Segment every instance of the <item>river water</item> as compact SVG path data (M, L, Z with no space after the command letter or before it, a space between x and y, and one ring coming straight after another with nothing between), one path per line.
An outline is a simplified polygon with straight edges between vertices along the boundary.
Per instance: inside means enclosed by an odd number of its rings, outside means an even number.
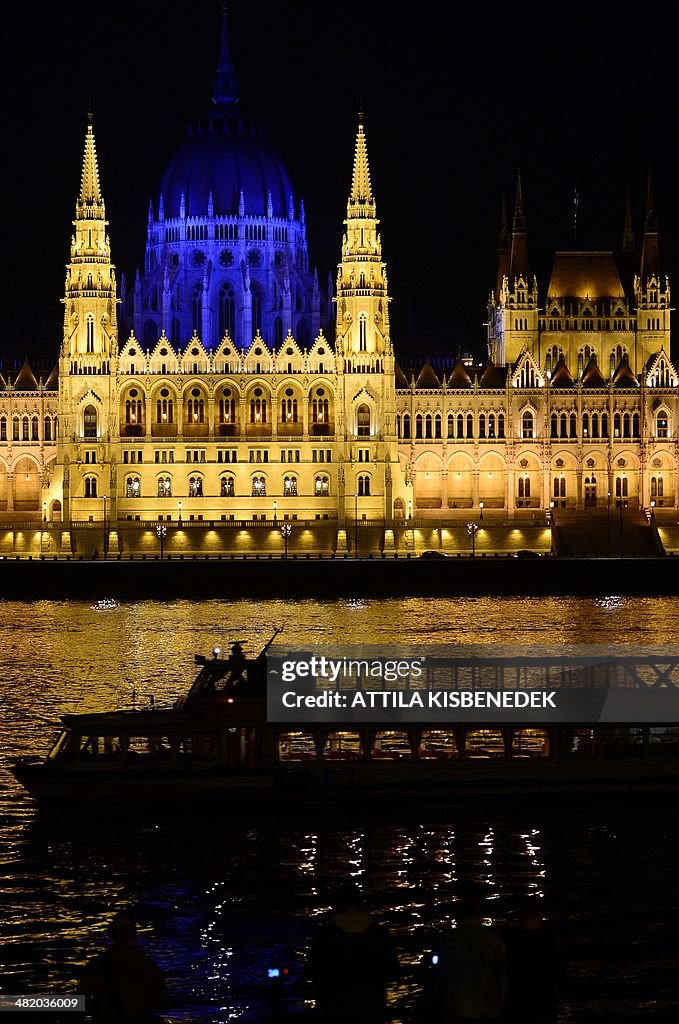
M358 881L371 907L396 935L403 977L390 991L391 1021L408 1024L420 981L418 966L463 884L474 881L487 892L489 917L500 923L510 920L517 898L537 894L563 943L567 963L562 1020L571 1024L631 1024L678 1019L678 810L661 799L562 796L547 802L514 801L380 811L313 818L303 812L230 821L228 806L216 806L210 815L159 817L150 806L141 818L90 822L74 807L59 820L43 817L6 769L9 757L47 751L62 713L106 709L154 700L164 704L183 692L193 677L193 656L241 638L255 653L279 626L290 645L357 643L425 647L432 644L661 645L679 643L676 598L514 598L281 601L0 602L0 675L2 686L0 785L0 992L63 995L77 991L78 968L103 945L106 923L117 908L134 903L142 925L141 941L163 967L175 999L168 1021L219 1024L270 1020L269 967L288 967L282 990L284 1019L307 1020L310 1004L303 966L312 932L335 884L348 876Z

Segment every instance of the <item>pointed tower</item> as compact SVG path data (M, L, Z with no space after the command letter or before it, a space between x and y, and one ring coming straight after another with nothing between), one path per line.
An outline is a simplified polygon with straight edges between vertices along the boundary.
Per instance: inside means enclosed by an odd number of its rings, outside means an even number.
M74 498L88 498L78 514L100 511L102 495L107 494L109 486L105 467L110 458L111 411L114 407L114 381L117 362L117 304L115 270L111 257L104 203L100 185L92 116L88 115L80 189L76 204L74 228L66 276L64 304L64 326L59 367L59 412L60 426L56 464L63 466L64 494L64 519L68 522L73 511L71 507ZM97 467L87 474L83 466Z
M499 252L497 292L491 296L488 308L488 356L496 366L512 365L517 361L522 352L528 351L538 359L538 295L536 278L531 273L529 263L521 175L517 172L515 204L512 225L511 239L507 238L506 226L501 234L501 245Z
M637 312L637 359L633 369L638 376L651 356L664 348L666 352L670 352L670 290L667 276L662 274L653 188L650 171L647 181L647 201L639 272L634 281L634 289Z
M363 116L359 114L350 194L348 199L341 258L336 279L336 360L338 372L338 395L343 413L343 431L346 454L353 467L345 479L348 514L367 512L391 517L392 463L398 463L395 429L395 365L389 327L389 302L386 267L383 261L375 202L372 191Z

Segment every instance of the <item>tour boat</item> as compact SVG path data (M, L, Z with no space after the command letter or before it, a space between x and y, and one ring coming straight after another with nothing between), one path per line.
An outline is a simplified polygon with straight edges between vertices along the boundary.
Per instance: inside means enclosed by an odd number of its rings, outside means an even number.
M606 725L466 724L444 729L440 722L411 724L273 723L267 721L267 650L276 634L258 655L248 659L240 642L233 643L227 658L216 647L210 656L195 655L198 677L174 706L63 715L61 732L45 759L21 758L13 761L13 775L41 805L88 801L105 807L111 800L155 808L226 797L229 808L249 808L265 801L278 805L308 807L315 802L328 809L346 798L354 803L373 798L452 800L476 794L551 794L557 792L672 788L679 782L679 724Z

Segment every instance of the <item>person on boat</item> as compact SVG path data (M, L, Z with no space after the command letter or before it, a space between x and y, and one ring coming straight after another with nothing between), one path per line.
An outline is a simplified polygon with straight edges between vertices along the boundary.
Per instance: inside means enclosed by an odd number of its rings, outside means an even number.
M97 1024L154 1024L162 1019L159 1015L169 1008L170 996L163 974L153 959L138 946L136 921L130 911L121 911L114 917L109 926L110 943L109 948L88 962L81 975L81 991L86 1000L86 1018Z
M383 1024L386 1014L388 982L398 979L400 971L398 957L393 940L388 930L368 911L358 888L352 884L347 884L340 889L330 916L320 924L312 938L309 967L316 1000L316 1018L320 1024Z
M507 953L505 943L493 928L484 925L486 910L483 899L473 895L464 897L454 908L457 926L443 932L437 940L435 952L436 966L433 982L433 1015L435 1020L444 1024L498 1024L503 1018L508 985L507 972Z
M544 918L539 898L527 898L519 905L515 924L502 929L500 933L507 947L508 979L508 993L505 1014L506 1024L555 1024L562 1000L560 994L564 966L561 946L551 926Z

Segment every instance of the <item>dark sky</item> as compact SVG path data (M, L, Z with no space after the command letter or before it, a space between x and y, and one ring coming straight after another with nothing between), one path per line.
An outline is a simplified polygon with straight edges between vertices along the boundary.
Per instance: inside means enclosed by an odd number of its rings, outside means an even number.
M396 4L378 1L347 6L310 1L230 0L231 44L244 108L260 122L305 201L311 260L324 280L338 265L359 108L363 108L371 171L392 298L392 336L397 349L436 353L482 348L487 294L494 284L502 191L513 204L516 170L521 167L530 256L540 279L554 250L573 247L617 249L621 242L626 194L630 193L637 232L642 224L648 171L653 175L663 267L679 288L679 159L674 141L678 119L676 76L677 14L667 6L660 16L626 18L618 5L513 5L505 16L487 5ZM9 318L1 353L57 355L61 336L61 299L88 109L91 101L114 263L130 277L142 259L149 197L156 199L163 168L183 138L187 124L208 109L218 47L220 0L120 3L85 11L71 4L13 8L14 42L5 72L6 169L4 221ZM573 195L579 198L576 234Z

